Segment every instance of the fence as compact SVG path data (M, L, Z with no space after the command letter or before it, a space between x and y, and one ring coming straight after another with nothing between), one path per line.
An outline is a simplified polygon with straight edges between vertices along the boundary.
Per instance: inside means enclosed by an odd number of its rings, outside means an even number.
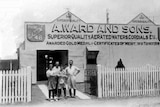
M24 68L16 71L10 71L12 70L6 71L0 71L0 104L10 103L21 102L30 102L31 100L31 69L30 67L26 67L28 68Z
M122 97L141 96L152 96L159 95L160 93L160 67L156 67L149 65L148 65L144 67L137 68L119 69L113 69L105 67L101 65L96 66L98 67L98 97L102 98L103 97Z

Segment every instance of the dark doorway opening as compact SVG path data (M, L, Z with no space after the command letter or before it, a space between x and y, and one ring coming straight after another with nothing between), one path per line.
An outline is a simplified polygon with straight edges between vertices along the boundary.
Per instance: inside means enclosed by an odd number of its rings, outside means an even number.
M85 85L85 92L89 94L97 96L97 57L99 52L100 51L94 48L87 48L86 53L86 65L87 63L86 67L85 76L86 80Z
M63 66L67 64L68 64L68 50L37 50L37 81L40 81L47 80L46 73L47 70L50 62L51 63L54 65L56 61L58 61L61 63L59 64Z

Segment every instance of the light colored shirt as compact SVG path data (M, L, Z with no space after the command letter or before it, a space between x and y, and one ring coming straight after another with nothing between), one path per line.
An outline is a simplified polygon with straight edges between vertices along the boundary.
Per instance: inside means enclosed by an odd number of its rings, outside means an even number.
M56 66L54 67L53 68L54 73L59 73L60 71L60 66L58 66L58 69Z
M56 68L55 66L52 70L48 69L46 73L47 77L53 76L59 73L60 71L60 67Z
M66 73L70 75L71 76L76 76L77 73L80 69L78 67L74 66L71 67L71 69L69 65L66 69Z
M46 73L47 77L50 77L53 73L53 68L52 70L48 69Z

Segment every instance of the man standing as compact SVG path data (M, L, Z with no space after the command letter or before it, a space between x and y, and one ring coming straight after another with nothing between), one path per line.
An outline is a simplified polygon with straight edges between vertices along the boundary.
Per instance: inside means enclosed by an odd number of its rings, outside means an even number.
M55 100L55 96L54 96L56 91L56 87L57 81L55 80L57 80L56 76L57 78L57 74L53 69L53 65L51 64L49 64L49 68L46 73L47 77L48 77L48 81L47 86L48 84L49 98L49 102L51 99L51 94L54 101Z
M71 60L69 61L69 65L66 69L66 72L68 76L68 85L70 97L73 97L74 98L76 95L76 76L80 71L80 69L78 67L74 66L73 65L73 60ZM74 95L72 96L72 88L74 92Z
M60 91L58 89L58 82L59 76L58 78L60 70L61 69L59 63L59 61L56 61L55 64L54 68L53 66L53 71L57 74L56 79L56 84L57 82L56 86L56 90L55 93L58 97L60 96L56 94L61 93L56 91Z
M59 73L60 69L60 66L58 61L56 61L55 63L55 67L54 65L53 70L58 73Z

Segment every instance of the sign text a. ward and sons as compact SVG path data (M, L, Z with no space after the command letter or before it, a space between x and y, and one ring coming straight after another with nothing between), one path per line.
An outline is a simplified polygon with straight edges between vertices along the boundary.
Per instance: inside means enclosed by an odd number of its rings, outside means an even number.
M55 33L150 33L150 31L149 26L135 25L114 25L98 24L99 25L95 24L53 24L52 29L52 31L50 32Z
M136 25L111 25L101 24L91 25L87 24L85 25L77 24L79 25L71 24L66 24L56 25L54 24L52 28L52 30L47 36L48 39L68 40L150 40L157 39L155 31L151 29L154 29L152 25L152 27L148 26Z

